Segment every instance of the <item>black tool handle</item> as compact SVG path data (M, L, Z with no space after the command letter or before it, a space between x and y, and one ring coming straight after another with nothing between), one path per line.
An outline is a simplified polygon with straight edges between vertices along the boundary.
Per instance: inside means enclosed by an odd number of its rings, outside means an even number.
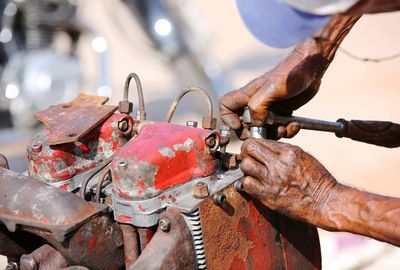
M343 119L336 120L343 124L343 129L335 133L338 137L346 137L354 140L385 147L391 148L400 147L400 125L395 123L384 121L373 121L355 120L347 121Z

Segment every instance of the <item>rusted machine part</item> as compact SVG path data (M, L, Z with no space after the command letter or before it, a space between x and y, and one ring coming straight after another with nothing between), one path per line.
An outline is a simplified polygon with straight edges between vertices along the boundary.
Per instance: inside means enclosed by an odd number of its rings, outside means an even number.
M121 232L118 224L112 222L106 210L107 206L89 203L73 194L64 191L36 180L8 170L0 168L0 206L0 221L5 224L9 231L25 231L39 236L51 243L72 265L83 265L91 269L120 269L124 263L123 241Z
M7 227L10 231L14 231L18 228L23 230L25 227L34 228L46 235L53 237L59 241L63 241L66 234L74 229L91 217L105 210L108 207L97 204L91 204L79 198L75 195L51 186L37 180L12 171L0 168L0 184L2 188L0 190L0 219Z
M120 227L123 235L124 245L125 267L128 268L132 266L137 259L140 253L140 245L139 240L138 233L137 229L133 226L129 224L120 224Z
M9 166L7 158L2 154L0 154L0 167L2 168L9 169Z
M158 230L151 241L133 266L128 269L131 270L139 270L143 269L150 270L168 270L191 270L195 268L194 253L191 235L183 217L178 210L170 208L162 214L160 220L166 221Z
M200 212L207 265L208 269L214 270L239 269L291 269L321 269L321 262L319 241L316 229L299 222L288 219L270 210L255 200L245 195L236 192L233 187L228 187L223 192L226 197L226 202L222 205L216 205L211 197L200 205Z
M157 230L157 226L152 226L148 228L141 228L139 227L137 228L139 236L140 250L143 251L150 242Z
M82 265L90 269L107 270L122 269L124 265L124 249L122 233L119 224L113 222L108 215L99 215L89 220L78 229L71 233L69 235L68 239L62 243L54 241L54 239L46 239L66 258L70 265Z
M35 114L34 117L44 123L50 130L50 135L48 141L49 145L54 145L75 142L84 136L100 123L110 116L114 112L119 108L116 106L108 106L102 105L108 101L108 97L93 96L84 94L81 94L71 102L50 107Z
M40 246L42 241L38 236L33 235L26 232L20 232L16 234L11 232L4 226L0 224L0 254L7 257L9 261L14 262L19 262L21 256L24 254L30 253Z

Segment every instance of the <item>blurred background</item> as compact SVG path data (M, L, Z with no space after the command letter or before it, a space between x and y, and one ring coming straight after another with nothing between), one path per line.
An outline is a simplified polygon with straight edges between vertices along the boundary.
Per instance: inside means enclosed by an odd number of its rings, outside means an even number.
M234 1L192 0L159 1L155 0L130 1L112 0L103 1L89 0L17 0L0 2L1 15L0 48L0 152L8 157L11 169L21 172L26 170L25 145L40 125L32 117L33 113L54 104L70 101L80 92L110 96L111 104L117 104L122 98L122 92L126 76L131 72L136 72L140 77L143 85L148 119L159 121L164 120L168 107L179 92L190 85L200 86L209 91L214 98L216 108L218 97L227 92L238 88L270 69L286 56L292 49L280 50L270 48L255 40L247 30L241 20ZM339 50L336 57L324 78L319 94L305 106L297 111L296 115L335 121L339 118L352 119L385 120L400 123L400 58L378 62L358 60ZM390 196L400 196L399 180L400 154L399 149L386 149L338 138L331 134L302 130L290 143L298 145L312 154L324 164L339 181L365 190ZM399 269L400 251L393 246L350 234L325 232L320 230L324 269ZM400 13L363 16L343 43L342 48L362 58L384 58L398 53L400 49ZM174 122L181 123L190 120L200 120L206 109L206 102L194 95L185 98L175 115ZM239 141L231 147L231 151L238 151L240 145ZM137 105L136 95L131 91L130 99Z

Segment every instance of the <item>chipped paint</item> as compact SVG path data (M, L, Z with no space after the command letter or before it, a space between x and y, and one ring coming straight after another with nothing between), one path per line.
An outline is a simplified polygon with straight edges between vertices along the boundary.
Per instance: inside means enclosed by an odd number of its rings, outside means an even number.
M175 155L175 151L168 147L161 147L160 146L159 151L161 154L161 155L166 157L173 158Z

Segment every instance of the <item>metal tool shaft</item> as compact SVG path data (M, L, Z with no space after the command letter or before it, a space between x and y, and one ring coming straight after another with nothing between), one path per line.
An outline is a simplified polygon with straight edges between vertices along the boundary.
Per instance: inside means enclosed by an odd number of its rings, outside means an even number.
M340 132L344 129L344 125L340 122L336 122L326 121L308 118L291 116L285 117L287 116L280 116L270 112L266 121L266 124L273 125L286 125L292 122L296 122L300 124L300 128L302 129L315 130L329 132L333 132L335 133Z

